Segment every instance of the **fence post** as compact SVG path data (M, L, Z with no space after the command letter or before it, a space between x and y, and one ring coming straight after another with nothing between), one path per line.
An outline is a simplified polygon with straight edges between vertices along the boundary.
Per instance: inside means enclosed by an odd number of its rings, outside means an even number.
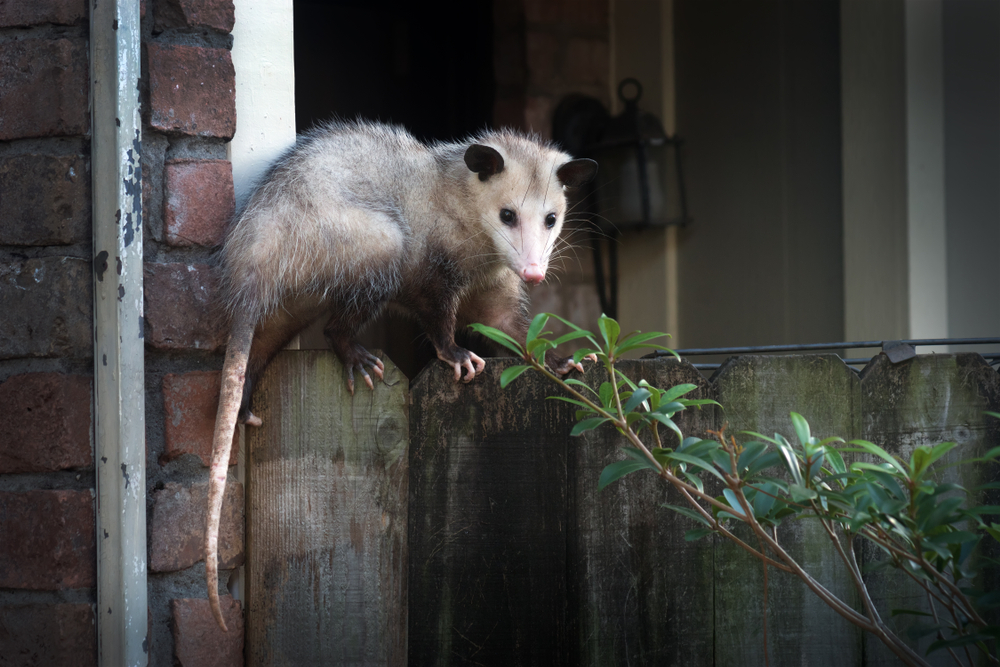
M894 365L883 355L876 357L863 373L861 383L863 422L861 437L908 461L914 448L920 445L951 441L960 445L948 454L944 462L953 462L981 455L1000 440L1000 420L984 415L984 410L1000 411L1000 376L977 353L923 355ZM913 617L902 616L890 617L889 609L906 608L928 611L925 593L902 573L882 570L866 575L866 582L877 607L884 612L883 619L898 635L906 637L905 630L913 621ZM865 649L868 667L898 665L898 659L872 635L867 635ZM945 471L945 481L961 484L970 489L988 480L981 477L985 470L965 466ZM947 652L942 650L927 658L934 664L954 664ZM881 559L881 553L866 542L863 560L870 562ZM915 648L921 655L935 638L926 636Z
M747 356L731 359L720 370L714 381L720 403L726 408L719 418L728 424L727 432L744 442L738 432L748 430L772 436L776 431L796 442L789 414L793 410L806 417L815 436L853 438L860 432L860 383L857 375L834 354L801 356ZM772 665L824 664L862 665L861 632L824 604L799 579L771 568L768 573L768 646ZM763 570L760 561L724 539L719 539L716 554L716 664L763 664ZM784 523L779 529L779 541L810 573L845 602L854 603L858 597L847 572L822 528L813 522ZM747 530L736 533L755 545L753 535Z
M344 369L331 351L284 351L273 360L255 393L256 413L263 419L263 427L247 430L247 541L248 609L246 648L247 665L403 665L406 661L408 380L386 359L386 377L371 392L362 383L353 397L347 391Z

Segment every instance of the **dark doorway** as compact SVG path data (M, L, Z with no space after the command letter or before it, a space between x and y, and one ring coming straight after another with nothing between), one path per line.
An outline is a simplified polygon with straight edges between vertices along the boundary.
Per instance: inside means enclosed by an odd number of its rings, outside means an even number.
M422 141L447 141L461 138L492 125L494 97L492 0L416 2L399 0L294 0L294 32L296 119L299 133L327 120L359 118L401 124ZM408 377L413 377L436 354L414 323L389 312L367 328L361 340L368 347L382 349ZM303 347L324 347L321 329L315 326L303 335Z
M331 117L372 119L401 124L424 141L458 139L491 124L494 94L492 0L418 2L395 0L295 0L294 7L296 89L296 121L300 132Z

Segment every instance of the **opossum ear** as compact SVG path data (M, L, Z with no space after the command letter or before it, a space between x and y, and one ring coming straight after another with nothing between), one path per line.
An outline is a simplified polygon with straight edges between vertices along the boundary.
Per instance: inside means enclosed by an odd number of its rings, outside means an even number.
M597 175L598 165L594 160L582 158L569 161L558 168L556 172L557 177L562 184L567 187L579 187L591 181Z
M491 176L501 173L504 169L504 160L500 153L494 149L485 145L473 144L467 150L464 157L465 162L470 170L478 174L481 181L485 181Z

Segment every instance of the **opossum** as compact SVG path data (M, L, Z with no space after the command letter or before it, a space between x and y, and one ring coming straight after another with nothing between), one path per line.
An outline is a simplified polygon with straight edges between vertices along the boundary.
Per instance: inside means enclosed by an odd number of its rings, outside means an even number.
M400 127L364 122L332 122L302 136L294 148L276 162L229 227L221 252L223 299L230 324L213 445L205 545L206 579L212 612L222 629L227 629L219 608L217 573L218 527L234 429L238 420L257 427L261 421L249 411L252 389L268 362L297 333L328 311L325 337L347 370L348 386L353 395L355 371L374 389L370 373L382 378L385 365L356 341L356 333L389 304L415 316L441 359L454 370L455 380L470 381L485 368L485 360L455 343L456 327L481 321L524 341L528 323L524 285L541 283L567 211L566 190L583 185L596 175L596 162L573 158L539 139L511 131L486 131L464 142L423 144ZM545 362L561 374L581 366L550 355Z

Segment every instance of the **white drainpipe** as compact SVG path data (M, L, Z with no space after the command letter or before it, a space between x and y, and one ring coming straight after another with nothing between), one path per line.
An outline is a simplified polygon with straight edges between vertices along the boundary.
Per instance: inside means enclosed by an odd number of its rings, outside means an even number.
M97 0L91 2L90 45L92 120L92 179L94 262L94 376L97 501L97 617L99 664L106 666L139 666L148 664L147 576L146 553L143 298L143 241L140 152L141 128L139 92L140 66L140 0Z

